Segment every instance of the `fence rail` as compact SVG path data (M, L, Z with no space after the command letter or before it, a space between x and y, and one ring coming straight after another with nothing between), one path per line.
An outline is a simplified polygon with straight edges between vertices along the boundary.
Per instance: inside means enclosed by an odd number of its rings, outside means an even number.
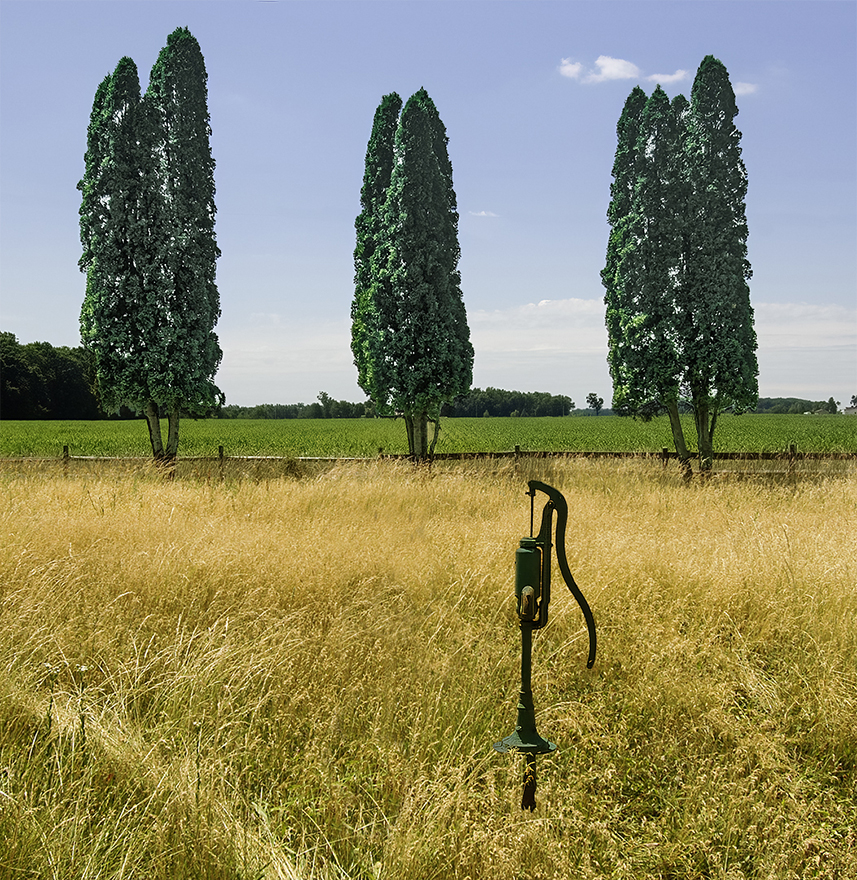
M647 451L573 451L523 450L517 445L512 451L488 451L436 453L431 457L436 461L518 458L654 458L666 463L679 458L676 452L663 447L659 452ZM412 457L406 453L386 453L379 448L377 456L295 456L227 455L224 446L218 446L218 455L206 456L180 456L177 460L185 462L268 461L329 462L352 461L369 461L377 459L406 460ZM713 452L714 461L773 461L786 463L804 461L857 461L857 452L799 452L793 443L786 452ZM10 456L0 458L0 462L105 461L147 462L152 460L151 456L125 456L71 455L69 446L64 446L62 456ZM699 459L698 453L692 453L691 460Z

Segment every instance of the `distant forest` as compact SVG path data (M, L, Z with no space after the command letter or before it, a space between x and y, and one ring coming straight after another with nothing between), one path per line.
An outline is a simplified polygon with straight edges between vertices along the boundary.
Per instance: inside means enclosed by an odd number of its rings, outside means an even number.
M0 419L17 420L96 420L110 418L134 418L138 415L128 410L112 414L103 412L98 400L92 354L81 347L54 347L47 342L19 343L15 335L9 332L0 332ZM521 392L489 388L472 388L468 394L442 409L442 415L452 417L595 416L593 409L577 409L571 397L543 392ZM212 417L232 419L361 418L375 416L373 402L354 403L335 399L322 391L314 403L262 404L250 407L228 405L213 413ZM831 397L828 401L813 401L796 398L759 398L756 413L784 414L808 413L837 413L838 403ZM611 414L611 409L601 409L601 415Z
M448 417L564 416L569 415L575 406L570 397L563 395L554 395L544 392L526 392L508 391L489 387L484 390L475 388L454 403L443 406L441 414ZM224 406L218 415L223 418L253 419L312 418L350 418L371 417L375 415L373 402L355 403L334 400L325 392L320 392L317 402L309 404L265 404L249 407L230 405Z
M21 345L13 333L0 332L0 418L12 420L47 419L71 419L92 420L105 418L92 387L94 380L94 366L92 355L82 348L54 347L45 342L35 342Z

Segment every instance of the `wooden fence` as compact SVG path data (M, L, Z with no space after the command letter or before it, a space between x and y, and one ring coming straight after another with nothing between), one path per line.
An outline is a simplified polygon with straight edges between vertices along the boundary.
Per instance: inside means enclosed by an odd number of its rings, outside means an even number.
M473 461L477 460L577 458L586 459L629 459L640 458L658 460L665 467L679 456L675 452L663 447L659 452L579 451L545 451L523 450L518 445L511 451L435 453L433 461ZM815 462L837 462L857 464L857 452L841 453L799 452L793 443L785 452L714 452L714 461L735 463L772 462L786 469L774 472L783 473L794 472L800 465ZM259 462L332 463L348 461L393 460L408 460L409 454L385 453L382 447L378 451L377 458L359 457L262 456L226 455L225 447L220 445L216 456L181 456L177 461L185 463L195 462L217 464L222 472L227 462ZM115 456L75 456L70 454L70 447L65 445L60 460L67 472L70 462L110 462L147 463L152 461L151 457ZM0 462L57 462L57 457L26 456L1 458ZM691 460L698 459L698 455L693 455Z

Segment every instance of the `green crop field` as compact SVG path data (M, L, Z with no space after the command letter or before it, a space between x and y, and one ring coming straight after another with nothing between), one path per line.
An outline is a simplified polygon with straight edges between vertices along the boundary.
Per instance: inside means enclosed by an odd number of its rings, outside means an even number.
M407 453L404 422L381 419L327 420L186 420L181 423L180 457L216 456L221 445L228 456L339 457L373 457L382 449L389 454ZM444 453L505 452L519 446L522 451L573 452L659 452L663 447L674 448L667 418L657 418L647 423L612 416L553 418L467 418L443 419L436 452ZM145 424L139 421L0 421L0 457L59 457L67 445L72 456L148 456L150 452ZM716 430L715 447L718 452L785 452L793 443L800 453L857 453L857 419L846 416L746 415L722 417ZM687 417L684 433L693 449L695 438L691 417Z

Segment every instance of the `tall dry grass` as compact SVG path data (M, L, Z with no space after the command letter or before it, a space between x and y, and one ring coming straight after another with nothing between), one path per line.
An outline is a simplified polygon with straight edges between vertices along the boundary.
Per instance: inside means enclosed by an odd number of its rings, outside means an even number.
M682 483L652 464L570 460L507 465L447 465L428 474L391 462L341 466L299 478L164 481L146 469L60 476L25 470L0 476L0 877L113 878L765 878L857 876L857 483L851 479ZM579 610L556 574L549 627L535 637L533 685L539 732L561 745L558 754L540 757L536 813L520 812L522 760L491 749L515 724L520 650L512 594L514 550L530 526L526 479L555 484L569 500L568 561L597 618L600 651L594 670L585 671L586 633Z

